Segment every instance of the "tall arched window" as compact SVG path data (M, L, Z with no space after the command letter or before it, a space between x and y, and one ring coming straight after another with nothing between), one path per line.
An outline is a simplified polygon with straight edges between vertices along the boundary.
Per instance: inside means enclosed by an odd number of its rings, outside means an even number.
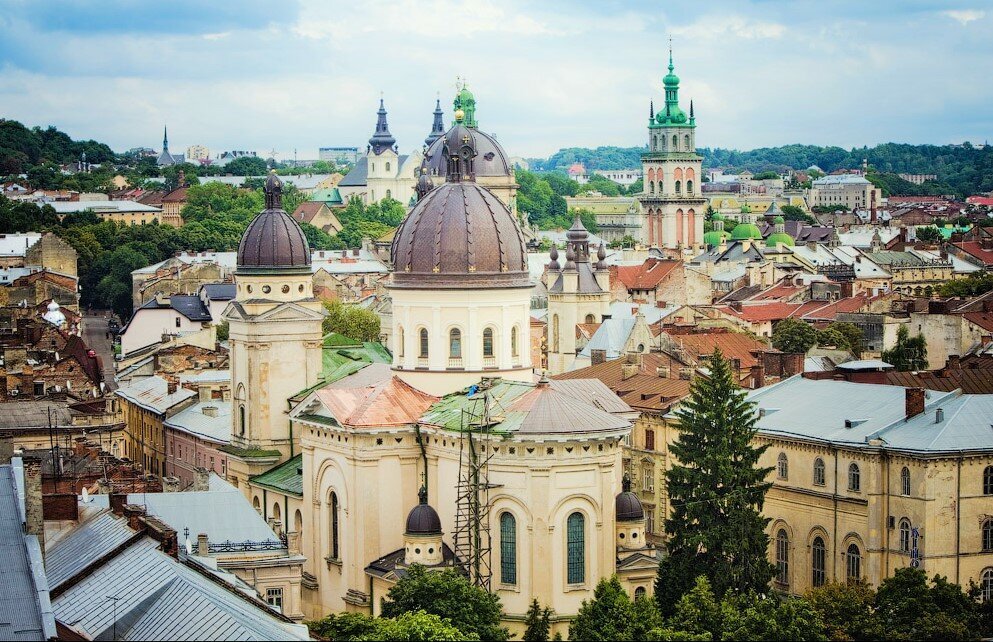
M302 518L302 514L299 509L295 511L294 518L294 532L302 539L303 522Z
M398 327L397 348L398 352L398 356L403 357L404 355L404 343L405 345L404 336L404 331L402 326Z
M848 471L848 490L857 492L860 491L860 471L858 465L854 462L850 464Z
M684 145L686 150L690 150L690 137L688 134L684 136Z
M337 496L335 492L331 490L330 497L330 525L329 542L330 554L330 558L336 560L340 559L339 556L339 504Z
M984 469L983 478L983 495L993 495L993 466L988 466Z
M788 459L786 453L780 453L777 459L777 475L779 479L784 480L788 480Z
M595 315L591 314L587 314L585 317L585 323L590 324L596 323L595 319Z
M518 330L517 326L514 326L511 331L511 353L514 358L519 357L518 338Z
M899 527L899 550L902 552L909 553L911 548L911 526L908 519L905 518L900 520Z
M812 583L815 588L826 584L826 547L823 539L819 536L813 540L812 547Z
M788 535L784 528L777 531L775 544L776 546L775 554L776 566L776 582L785 586L789 586L789 540Z
M845 554L846 560L846 577L849 582L855 582L861 578L861 553L857 544L853 543L848 546Z
M567 522L567 583L572 584L580 584L585 582L585 519L582 513L576 512L569 515Z
M982 525L982 550L985 552L993 551L993 518L986 518Z
M687 180L686 183L686 191L687 195L692 195L693 193L693 184L692 180Z
M483 332L483 354L484 358L490 358L494 356L494 343L493 338L494 334L492 328L485 328Z
M646 589L643 587L636 587L634 594L635 600L645 598L646 594Z
M516 520L510 512L503 512L500 517L500 583L512 585L516 584L516 573L517 569L516 560L517 547L516 536Z
M552 347L551 352L555 353L559 352L559 318L557 314L552 315Z
M676 180L674 185L675 189L675 194L679 195L680 193L681 195L681 181L677 180Z
M649 181L649 193L654 195L655 193L655 182L653 181Z
M813 470L813 485L824 486L825 484L825 465L823 459L819 457L815 459Z
M390 189L387 189L386 192L386 198L388 199L392 198ZM389 171L389 167L387 163L387 171Z
M461 335L461 331L456 328L451 329L449 334L450 352L450 359L460 359L462 356Z
M240 432L241 436L245 436L246 432L246 411L244 405L239 405L239 412Z
M386 162L385 167L385 171L388 172L391 170L391 166L390 162ZM389 195L389 190L388 193Z
M905 496L911 496L911 481L910 472L908 467L902 467L900 478L901 482L901 494Z
M672 137L672 150L677 152L678 148L678 139L677 135L674 134Z
M980 595L982 601L987 602L993 599L993 568L987 568L982 571L980 585L981 592Z
M419 332L419 358L428 358L428 350L429 346L428 337L428 331L423 328Z

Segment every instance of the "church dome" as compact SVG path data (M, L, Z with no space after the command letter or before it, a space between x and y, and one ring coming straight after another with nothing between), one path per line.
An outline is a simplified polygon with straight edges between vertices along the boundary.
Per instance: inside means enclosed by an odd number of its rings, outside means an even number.
M473 127L472 132L475 138L477 151L477 156L474 163L476 177L492 177L511 176L512 166L505 151L493 136ZM426 154L429 170L432 175L445 176L447 172L447 164L442 151L445 135L436 140L429 146Z
M703 238L704 244L711 247L715 247L721 244L722 241L728 238L728 232L713 230L705 233Z
M641 502L637 495L630 490L630 479L625 475L623 482L623 491L615 497L615 517L617 521L635 521L644 519L644 510Z
M440 518L436 511L427 502L427 494L425 489L421 488L419 495L419 504L412 509L408 515L406 522L405 533L409 535L438 535L442 534L442 530Z
M762 236L761 232L757 226L753 223L740 223L732 229L731 238L733 240L761 240Z
M781 244L788 246L794 246L796 241L788 234L784 232L777 232L770 235L766 240L766 246L770 248L774 248Z
M391 259L394 265L393 286L414 289L450 289L472 287L531 287L524 238L516 218L494 194L474 182L479 152L478 142L486 137L458 122L437 144L443 145L436 155L445 162L446 183L429 191L410 211L395 234L391 250Z
M266 209L256 216L246 230L240 243L237 255L237 270L248 271L280 269L310 269L311 255L309 245L299 225L282 208L281 194L282 182L273 171L267 179L265 187Z

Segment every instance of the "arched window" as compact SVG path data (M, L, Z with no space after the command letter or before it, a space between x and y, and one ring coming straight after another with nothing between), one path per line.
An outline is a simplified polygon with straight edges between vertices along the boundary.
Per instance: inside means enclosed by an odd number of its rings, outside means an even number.
M826 547L823 538L818 536L813 540L812 547L812 583L815 588L826 584Z
M585 317L585 323L590 324L596 323L595 319L595 315L591 314L587 314Z
M848 471L848 491L860 492L860 471L858 465L854 462L850 464Z
M428 337L428 332L424 327L419 332L419 358L428 358L428 350L429 346Z
M245 436L246 432L246 411L244 405L239 405L240 436Z
M303 524L301 511L299 509L295 511L294 518L294 531L298 536L302 536Z
M688 134L684 136L684 145L686 150L690 150L690 137Z
M677 135L674 134L672 137L672 147L673 151L679 150L678 149L678 139Z
M510 355L516 358L519 354L517 346L517 325L510 329Z
M789 586L789 540L788 535L785 529L781 529L777 532L775 546L776 582L785 586Z
M401 325L398 329L397 348L399 357L404 357L404 349L405 344L404 337L404 331Z
M815 459L813 470L813 485L824 486L825 484L825 465L823 459L819 457Z
M687 180L686 183L686 191L687 195L692 195L693 193L693 184L692 180Z
M853 543L848 546L845 556L846 558L846 577L849 582L855 582L861 578L861 553L857 544Z
M485 328L483 332L483 354L484 358L493 357L494 355L493 328Z
M385 164L385 168L386 172L389 172L391 170L391 166L390 162L386 162ZM386 193L389 194L389 191Z
M635 600L641 599L645 597L646 593L646 589L643 587L636 587L634 594Z
M984 469L983 478L983 495L993 495L993 466L988 466Z
M451 329L449 334L450 352L450 359L459 359L462 357L461 336L461 331L456 328Z
M911 526L908 519L905 518L900 520L899 527L899 550L905 553L909 553L911 549Z
M659 144L658 138L658 134L653 137L653 149L657 149Z
M655 182L650 180L649 185L649 193L651 194L655 194Z
M982 601L987 602L993 599L993 568L987 568L982 571L980 585L981 592L980 595Z
M517 545L516 538L516 520L510 512L503 512L500 517L500 581L504 584L516 585L516 562Z
M905 496L911 496L911 481L910 472L908 467L902 467L900 478L901 482L901 494Z
M982 550L985 552L989 552L993 551L993 518L986 518L982 525Z
M552 347L551 352L555 353L559 352L559 318L557 314L554 314L552 318Z
M777 475L779 479L784 480L788 480L788 459L786 453L780 453L777 460Z
M678 195L681 194L681 181L677 180L676 180L674 185L675 189L675 193Z
M335 560L339 559L339 504L337 496L335 492L331 491L329 500L330 506L329 527L330 525L329 540L330 558Z
M273 519L281 521L281 511L279 503L275 502L273 505L273 509L272 514Z
M386 198L389 199L391 198L391 191L392 190L388 189L386 191ZM387 171L389 171L389 164L387 164Z
M585 582L585 519L582 513L576 512L569 515L567 522L567 583L572 584L580 584Z
M257 512L261 513L261 506L260 501L258 497L254 497L253 500L253 507Z

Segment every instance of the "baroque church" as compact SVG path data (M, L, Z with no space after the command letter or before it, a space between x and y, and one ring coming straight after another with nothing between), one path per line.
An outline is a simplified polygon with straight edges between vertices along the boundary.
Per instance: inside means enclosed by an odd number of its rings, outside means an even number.
M320 327L324 314L310 280L310 250L301 229L281 207L281 181L274 173L266 181L266 209L251 222L239 247L235 277L237 294L223 315L230 325L232 385L234 392L228 476L267 518L279 521L307 559L300 583L285 594L284 610L313 618L344 611L378 614L382 597L413 563L436 569L454 567L501 598L507 627L519 634L532 598L553 610L553 631L563 631L601 578L617 574L632 596L650 592L657 565L656 551L644 543L644 510L622 480L622 444L637 414L598 380L551 381L534 373L529 342L530 280L523 232L516 216L496 191L511 186L492 180L506 158L496 141L476 128L473 97L464 87L456 101L455 123L431 142L417 184L418 199L395 234L391 247L394 350L387 360L361 360L355 350L331 371ZM552 290L575 298L596 287L595 303L575 313L602 315L607 276L602 249L592 250L580 223L569 231L568 249Z

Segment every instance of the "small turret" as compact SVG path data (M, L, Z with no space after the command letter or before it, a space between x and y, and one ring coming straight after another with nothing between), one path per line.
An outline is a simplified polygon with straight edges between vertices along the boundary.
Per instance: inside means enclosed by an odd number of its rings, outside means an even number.
M404 565L421 564L427 566L439 565L444 560L442 539L443 535L440 518L435 510L428 503L427 489L423 485L418 491L419 503L408 514L404 536Z
M551 246L549 255L550 257L550 262L548 265L548 271L558 271L562 268L558 262L558 258L559 254L556 244Z

